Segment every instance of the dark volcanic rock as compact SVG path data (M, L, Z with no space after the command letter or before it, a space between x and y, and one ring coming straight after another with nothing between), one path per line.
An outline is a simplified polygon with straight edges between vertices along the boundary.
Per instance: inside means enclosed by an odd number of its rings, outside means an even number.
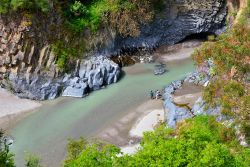
M65 79L66 81L66 88L63 92L62 96L81 97L85 96L88 91L91 91L100 89L104 86L109 85L118 81L120 74L120 68L117 64L103 56L98 56L100 57L93 57L89 60L81 64L78 73L79 75L73 78L69 79Z
M21 97L41 100L57 98L63 91L63 95L68 96L81 97L90 91L99 89L106 85L116 82L119 76L120 68L114 64L105 60L101 63L96 57L87 65L81 64L81 60L68 62L72 70L70 75L65 75L57 68L56 63L58 55L55 55L49 41L49 38L59 33L60 29L51 32L50 25L58 25L62 20L53 15L48 19L38 18L31 27L23 23L29 22L25 16L21 18L8 16L0 16L0 78L9 76L9 83L12 87L13 91ZM192 34L207 33L218 33L224 27L227 13L226 6L226 0L166 0L166 8L155 17L153 22L149 24L141 25L141 32L140 36L134 38L130 37L125 38L109 31L100 33L97 37L97 42L92 52L86 55L96 55L115 56L125 52L130 53L137 52L138 49L145 53L152 49L161 45L177 43ZM118 57L116 62L120 65L133 64L137 60L128 58L124 59ZM189 78L189 82L196 82L200 76L193 75ZM144 61L144 54L138 57L140 61ZM78 77L75 83L75 77ZM8 18L7 21L3 18ZM97 44L99 42L104 44Z
M207 33L217 34L220 33L225 24L227 13L226 0L173 0L169 2L168 1L165 10L161 12L160 16L157 16L151 24L146 24L141 26L141 33L139 37L133 38L127 38L117 37L110 46L109 48L102 50L102 54L119 54L126 50L130 50L142 48L152 49L161 45L168 44L174 44L182 40L186 37L192 34Z
M91 91L95 90L100 89L104 86L117 82L119 78L120 74L120 67L112 61L105 57L100 56L98 57L93 57L89 60L82 63L79 69L75 73L75 75L71 74L67 75L66 73L65 77L49 78L45 74L45 76L41 75L29 76L29 77L22 75L17 75L11 72L8 78L10 82L13 92L20 97L38 100L54 99L62 94L62 96L79 97L83 97L87 95Z

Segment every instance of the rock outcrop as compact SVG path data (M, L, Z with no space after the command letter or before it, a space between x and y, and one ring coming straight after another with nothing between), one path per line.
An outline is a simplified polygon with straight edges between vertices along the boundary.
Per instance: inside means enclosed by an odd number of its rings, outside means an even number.
M167 111L166 114L166 122L168 126L168 127L175 128L175 127L177 123L178 122L185 119L190 118L193 116L191 112L184 108L180 107L179 107L173 102L172 95L176 90L181 89L183 82L183 80L173 81L172 83L165 87L163 96L164 100L164 106Z
M67 75L63 80L66 88L65 89L62 94L62 96L81 97L85 96L89 91L97 90L107 85L109 85L118 81L120 74L120 67L112 61L102 56L98 56L100 57L92 57L89 61L83 62L80 66L78 73L78 75L73 78L69 78Z
M30 18L25 16L0 16L0 79L5 77L12 86L13 91L21 97L36 99L52 99L60 95L63 90L63 96L73 96L80 97L85 96L87 92L98 89L106 85L118 81L119 70L113 63L109 62L105 59L102 65L98 65L92 62L92 67L79 63L84 61L80 59L68 62L71 68L71 73L67 78L71 81L66 81L65 74L59 71L56 64L58 56L52 50L50 44L51 38L60 33L60 28L53 26L61 23L62 19L52 12L51 17L45 18L42 16L33 17L32 23ZM99 55L112 56L139 49L146 51L161 45L169 44L173 44L182 40L186 37L192 34L203 33L218 33L224 27L227 13L226 6L226 0L174 0L166 3L165 9L158 14L152 23L141 26L141 32L140 36L133 38L127 37L125 38L118 35L110 35L110 31L104 32L109 35L101 35L100 33L100 38L105 44L96 45L94 51L86 55ZM129 64L134 63L129 58ZM95 58L93 61L100 61ZM101 38L101 36L106 37L108 38Z
M137 49L152 49L158 47L162 45L166 45L174 44L182 40L186 37L193 34L205 33L212 34L218 34L222 32L225 25L226 18L227 12L226 0L171 0L166 2L166 6L164 10L158 14L152 23L143 25L141 27L141 33L138 37L134 38L124 38L117 36L109 46L111 46L102 50L102 54L121 54L124 52L132 52Z
M166 122L169 127L175 128L176 124L179 122L184 120L188 118L191 118L198 115L211 115L216 116L218 122L219 121L224 121L228 119L228 118L221 113L220 106L218 106L214 108L207 108L206 106L206 102L201 98L203 97L198 98L194 104L191 109L189 109L177 106L174 102L172 96L175 92L177 90L181 89L184 82L186 83L198 85L206 87L209 83L210 79L214 74L213 72L214 66L214 62L210 59L206 61L205 61L197 70L186 76L184 79L175 81L165 87L163 96L164 98L164 106L167 111L166 116Z
M118 81L120 74L120 70L119 66L112 61L105 57L100 56L98 57L93 57L89 60L83 62L79 62L80 66L74 73L70 74L65 74L65 76L54 78L50 77L49 79L47 75L35 75L29 76L29 79L26 78L26 76L16 75L10 72L9 79L12 85L12 91L20 97L38 100L54 99L62 94L62 96L80 97L84 97L90 92L94 90L100 89L105 86L114 83Z

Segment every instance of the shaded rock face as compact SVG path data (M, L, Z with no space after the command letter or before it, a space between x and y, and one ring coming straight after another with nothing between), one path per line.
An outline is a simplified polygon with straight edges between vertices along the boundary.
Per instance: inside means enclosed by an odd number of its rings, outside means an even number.
M3 74L10 73L26 75L27 79L31 74L45 74L50 77L58 77L58 70L55 65L56 57L53 53L51 48L48 43L48 31L45 27L41 25L44 21L42 20L40 24L36 23L31 23L31 20L25 17L20 15L20 17L16 16L8 16L10 17L0 15L0 75ZM36 29L38 26L40 29Z
M207 108L207 103L201 98L203 97L198 98L191 109L189 110L185 108L177 106L174 102L172 96L175 92L177 90L181 89L184 82L202 86L207 87L209 84L210 79L213 75L213 71L214 65L213 61L210 59L203 63L203 65L193 72L187 75L184 79L175 81L165 87L163 96L164 98L164 108L167 109L166 118L166 122L168 126L168 127L175 128L177 123L186 119L191 118L198 115L209 115L216 116L217 121L224 121L228 119L228 118L221 113L221 107L219 106L212 108L211 107Z
M173 102L172 95L176 90L181 89L183 84L183 80L179 80L172 82L172 83L165 87L163 96L164 98L164 108L167 109L166 118L166 122L168 126L168 127L175 128L178 122L188 118L192 118L193 116L193 114L185 108L179 107Z
M186 37L192 34L204 33L208 33L217 34L221 32L223 27L225 26L225 22L227 14L226 0L173 0L167 3L165 10L161 12L160 16L156 16L156 19L150 24L142 25L141 29L141 33L139 37L133 38L125 38L117 37L114 41L110 47L103 50L103 54L120 54L127 50L128 52L136 49L143 48L152 49L159 46L167 44L174 44L182 40Z
M83 97L92 91L100 89L105 86L114 83L118 81L120 74L120 67L112 61L105 57L100 56L98 57L92 57L91 59L84 62L83 63L79 62L80 66L75 72L71 74L67 74L63 77L49 78L45 75L33 75L29 77L29 81L25 76L20 75L16 75L12 73L8 76L12 84L12 89L14 93L23 98L27 98L36 100L40 100L53 99L61 95L63 96L78 97Z
M67 75L63 80L66 88L65 89L62 94L62 96L81 97L85 96L89 91L92 91L100 89L106 85L109 85L118 81L120 74L120 67L112 61L103 56L99 56L97 57L93 57L89 60L80 64L79 71L77 76L73 78L69 78Z
M13 91L21 97L41 100L46 99L53 99L58 96L63 92L63 96L68 96L81 97L86 95L90 91L99 89L106 85L116 82L118 79L120 69L114 64L105 59L101 64L97 64L101 61L94 58L90 65L84 64L83 60L78 60L72 63L72 72L65 78L65 74L60 72L56 66L56 60L58 55L54 55L50 45L49 38L58 34L59 29L55 28L51 30L49 25L56 25L63 21L55 15L52 14L48 19L41 18L33 22L30 27L30 20L24 17L23 18L8 16L8 22L4 22L4 18L0 15L0 83L2 78L7 78L12 86ZM226 0L173 0L167 4L165 9L157 16L152 23L141 26L141 33L139 37L133 38L123 38L119 36L108 33L110 37L104 38L105 45L101 45L98 49L97 55L114 56L123 52L134 52L139 48L146 51L164 44L173 44L182 40L188 35L205 32L214 33L218 33L224 25L226 14ZM133 64L137 59L118 59L117 61L121 66L125 64ZM93 55L92 51L89 55ZM100 34L99 38L102 39Z

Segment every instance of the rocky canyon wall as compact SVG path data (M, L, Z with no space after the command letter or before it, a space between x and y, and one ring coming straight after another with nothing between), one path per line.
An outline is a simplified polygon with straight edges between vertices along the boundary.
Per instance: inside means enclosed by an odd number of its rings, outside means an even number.
M90 60L90 64L85 66L86 75L80 77L80 66L84 67L84 60L76 60L70 74L65 74L59 71L56 65L57 56L53 52L50 45L50 37L57 35L60 29L56 27L52 30L49 25L55 25L62 21L54 16L47 20L40 18L31 26L30 19L25 15L21 17L17 17L0 16L0 78L3 86L9 84L14 93L21 97L41 100L48 99L52 99L62 94L66 90L72 90L69 86L84 89L83 94L76 96L84 96L90 90L98 89L107 84L110 84L117 81L119 76L119 68L113 62L99 59L97 65ZM118 35L109 35L107 44L96 48L94 53L97 55L103 55L107 56L114 55L118 55L131 50L144 49L152 49L162 45L167 45L176 43L182 40L186 37L192 34L207 33L218 34L224 30L227 13L227 0L174 0L167 4L164 10L157 14L153 22L141 26L141 33L138 37L132 38L123 38ZM236 1L228 0L228 4L234 6ZM67 92L63 94L71 95Z

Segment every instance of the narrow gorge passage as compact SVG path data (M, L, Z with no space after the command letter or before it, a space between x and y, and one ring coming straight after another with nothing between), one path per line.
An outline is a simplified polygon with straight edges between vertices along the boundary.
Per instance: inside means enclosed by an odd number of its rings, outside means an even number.
M52 101L46 102L46 105L17 124L14 128L10 130L10 134L14 137L15 141L12 150L15 154L17 164L24 164L24 156L26 151L40 155L44 164L48 166L59 166L59 165L65 156L66 152L65 148L68 138L78 138L82 136L88 138L92 136L102 128L109 125L127 114L130 109L148 100L148 93L151 89L154 90L162 88L169 83L175 80L180 79L188 73L194 71L194 66L192 60L188 59L175 62L167 63L168 72L161 76L153 76L153 70L154 64L137 64L123 69L126 74L117 84L112 85L107 88L93 93L86 98L80 99L62 98Z

